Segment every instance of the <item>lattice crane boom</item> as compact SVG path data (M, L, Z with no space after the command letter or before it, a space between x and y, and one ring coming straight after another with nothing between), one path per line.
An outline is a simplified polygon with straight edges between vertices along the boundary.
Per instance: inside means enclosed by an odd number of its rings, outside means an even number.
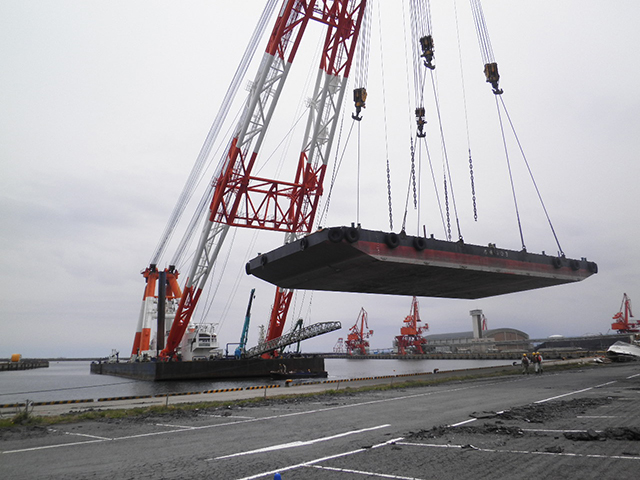
M244 108L219 175L215 180L215 186L207 220L203 228L175 318L161 357L173 356L183 336L230 227L235 226L286 232L288 239L311 231L322 190L323 181L356 44L367 0L284 0ZM310 20L318 21L326 26L327 30L313 96L310 106L304 141L293 183L253 176L252 172L267 131L301 41ZM291 291L277 289L266 341L281 336L292 295Z

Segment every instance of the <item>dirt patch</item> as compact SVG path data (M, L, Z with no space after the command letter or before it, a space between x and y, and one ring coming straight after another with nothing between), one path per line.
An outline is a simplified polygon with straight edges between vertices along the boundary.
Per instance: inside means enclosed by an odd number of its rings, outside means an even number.
M12 428L6 428L0 429L0 441L41 437L48 435L53 432L49 427L37 425L31 425L29 426L19 426Z
M466 435L498 435L516 437L522 437L527 433L521 427L504 425L505 421L541 424L549 420L586 413L590 409L609 404L613 401L613 397L603 397L599 398L581 398L565 401L556 401L518 406L503 412L474 412L471 417L479 419L496 419L494 423L488 422L482 425L442 426L437 426L430 429L410 433L407 438L416 440L441 437L451 433ZM610 433L595 433L591 435L584 432L578 432L577 438L571 438L565 434L566 438L581 440L594 440L610 438L618 438L625 439L629 436L634 437L639 429L629 428L622 429L610 429Z
M565 432L564 437L570 440L581 441L603 441L608 439L628 441L640 441L640 428L632 427L618 427L614 428L608 428L603 431L595 431L591 429L581 432Z

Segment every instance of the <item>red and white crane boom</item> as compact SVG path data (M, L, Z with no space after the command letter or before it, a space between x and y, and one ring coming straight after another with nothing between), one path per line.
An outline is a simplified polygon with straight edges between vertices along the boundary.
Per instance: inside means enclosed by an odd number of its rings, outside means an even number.
M165 348L160 355L166 358L174 355L192 316L206 282L230 227L235 226L286 232L288 241L301 233L308 233L312 229L339 114L366 5L366 0L284 0L243 112L235 130L221 170L214 182L214 189L208 217L203 229ZM289 182L257 177L252 174L271 119L310 19L325 24L327 29L320 62L320 67L310 105L305 135L294 180ZM277 290L266 341L281 336L292 295L291 291Z

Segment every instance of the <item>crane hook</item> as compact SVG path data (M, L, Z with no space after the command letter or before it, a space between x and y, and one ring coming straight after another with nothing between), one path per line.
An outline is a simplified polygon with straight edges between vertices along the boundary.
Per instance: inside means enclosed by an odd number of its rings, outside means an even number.
M357 121L360 121L362 118L360 114L362 108L366 108L366 104L365 104L367 96L367 92L365 88L361 87L362 88L357 88L353 90L354 97L354 101L356 112L352 114L352 118Z
M498 72L498 67L496 62L492 62L494 63L489 63L485 64L484 68L484 72L486 77L486 82L491 83L494 95L499 95L503 93L503 90L499 88L498 84L500 76Z

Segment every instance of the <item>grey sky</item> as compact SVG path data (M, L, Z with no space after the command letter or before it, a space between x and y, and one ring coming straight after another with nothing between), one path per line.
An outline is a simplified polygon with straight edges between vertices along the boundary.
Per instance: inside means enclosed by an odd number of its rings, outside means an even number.
M0 263L0 356L106 356L113 347L128 355L133 340L144 283L139 271L145 268L204 139L263 6L263 2L163 1L75 1L1 0L0 5ZM505 2L485 0L483 6L507 104L566 255L597 261L601 272L582 283L475 301L420 298L421 314L433 333L470 330L469 309L482 308L491 327L516 327L536 337L606 332L625 292L640 301L638 238L640 67L638 59L640 4L634 0L610 2L570 1ZM480 221L473 223L452 1L432 2L438 84L462 233L469 244L495 243L510 250L520 248L497 121L494 97L485 81L467 1L457 0ZM382 34L389 155L392 162L394 231L401 225L409 166L408 149L411 109L407 102L402 13L396 2L379 2L383 11ZM238 341L250 288L257 288L249 344L256 342L258 325L267 323L275 287L243 274L245 260L282 244L282 234L239 231L207 320L221 323L220 344ZM298 292L289 320L300 315L311 322L341 320L344 330L309 342L306 350L329 350L356 320L361 307L368 310L374 348L389 347L410 307L410 297ZM388 230L380 45L376 17L373 36L368 105L362 125L361 222L364 228ZM520 172L515 174L527 249L554 254L557 249L529 184ZM347 154L333 193L326 225L348 224L357 220L355 146ZM285 158L282 178L291 179L302 137L295 135L287 152L276 147L292 124L293 113L274 118L273 138L262 151L272 162ZM311 29L291 80L299 89L282 100L282 110L294 112L305 104L302 89L318 40L318 28ZM426 225L429 232L444 238L425 165L423 174L421 219L411 210L406 228L412 234ZM430 128L436 125L433 109L427 113ZM431 155L441 154L434 138ZM512 149L513 163L522 163ZM216 289L218 271L211 282Z

